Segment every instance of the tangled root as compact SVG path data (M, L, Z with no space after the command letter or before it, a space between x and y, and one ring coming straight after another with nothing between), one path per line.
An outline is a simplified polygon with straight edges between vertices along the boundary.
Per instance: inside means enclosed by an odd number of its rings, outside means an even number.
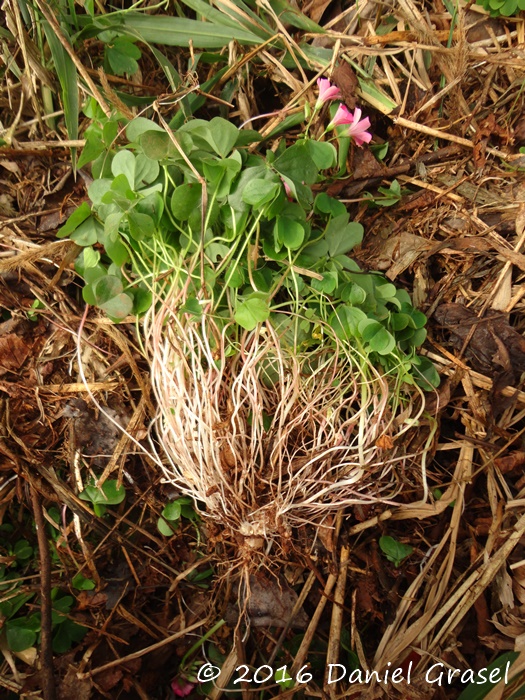
M340 342L328 326L321 331L331 341L303 351L288 333L279 331L279 315L248 333L205 312L198 318L179 311L174 301L162 303L146 320L145 329L154 389L159 409L155 424L157 437L168 460L163 467L166 480L186 495L193 497L205 515L232 534L246 556L273 540L290 538L293 528L309 523L317 524L343 507L391 499L399 489L398 473L408 458L402 437L413 423L414 406L407 393L401 400L388 381L348 344ZM391 449L385 450L385 439Z

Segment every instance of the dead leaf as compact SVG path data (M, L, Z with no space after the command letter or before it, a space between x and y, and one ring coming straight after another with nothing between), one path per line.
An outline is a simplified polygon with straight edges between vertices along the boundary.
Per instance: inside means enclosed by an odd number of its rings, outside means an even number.
M390 450L394 448L394 443L391 437L386 434L382 434L376 441L376 445L379 449Z
M326 9L330 4L333 0L312 0L312 2L304 6L302 10L306 16L310 17L311 20L317 23L320 21Z
M27 342L15 334L9 334L0 338L0 376L7 372L20 369L29 355L30 348Z
M356 105L356 91L358 84L357 78L352 68L344 60L336 67L331 76L332 80L341 92L342 99L350 110L354 109Z
M495 464L501 472L502 474L506 474L512 471L525 465L525 451L515 451L503 457L494 460Z

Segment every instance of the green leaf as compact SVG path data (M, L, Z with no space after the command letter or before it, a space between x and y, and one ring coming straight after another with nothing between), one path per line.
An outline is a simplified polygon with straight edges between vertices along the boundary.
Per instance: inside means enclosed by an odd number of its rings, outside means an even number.
M476 681L465 688L458 698L458 700L482 700L487 696L489 692L499 680L503 680L507 663L514 663L518 656L518 652L511 652L509 651L502 654L487 666L487 671L486 676L490 677L490 673L496 669L500 670L499 679L494 683L490 683L488 679L483 683ZM514 694L511 699L515 697Z
M211 131L212 141L215 152L219 155L224 158L228 155L235 145L239 135L239 129L232 123L220 117L214 117L209 123L209 127Z
M57 654L62 654L68 651L76 643L80 642L84 637L88 631L87 627L80 625L72 620L66 618L58 627L53 636L52 645L53 651Z
M114 264L120 267L128 261L129 257L129 253L127 248L118 237L113 238L106 238L105 245L105 249L107 254Z
M274 199L279 194L280 186L277 182L273 182L269 180L261 179L257 178L247 183L242 192L242 201L252 206L258 208Z
M304 240L305 234L305 230L301 223L291 218L279 216L277 217L274 229L274 235L279 242L291 250L296 250L300 248Z
M125 293L117 295L106 302L99 305L101 309L107 313L109 317L118 322L124 319L133 312L133 300L129 294Z
M96 585L94 581L90 579L84 577L80 571L73 578L71 584L75 589L80 590L93 590Z
M140 136L139 141L144 152L147 157L156 161L163 160L167 158L180 159L182 158L177 147L173 142L169 134L164 131L156 130L148 130ZM190 135L183 132L177 134L176 139L182 151L189 155L193 147L193 142Z
M87 202L83 202L69 217L66 223L60 228L56 234L58 238L64 238L68 236L91 215L91 208Z
M368 341L370 349L381 355L386 355L392 352L396 344L395 339L389 331L382 326Z
M319 213L329 214L335 217L346 214L346 208L344 204L338 200L330 196L323 191L316 196L314 204L314 212Z
M126 74L133 75L138 71L138 61L142 54L140 49L131 41L129 37L123 36L117 36L106 48L105 53L114 75L121 76Z
M106 505L119 505L125 498L126 493L123 485L117 486L117 480L106 480L101 488L94 487L93 483L86 485L84 489L79 495L80 500L90 501L93 505L97 504Z
M313 279L311 284L314 289L318 291L322 292L326 294L332 294L336 288L338 283L338 276L337 271L328 271L323 274L323 280Z
M130 235L134 240L138 241L150 238L155 234L156 228L155 224L151 216L140 213L132 209L127 215Z
M18 560L22 561L30 559L33 553L33 548L29 544L28 540L20 540L16 542L13 551L13 553Z
M310 154L309 141L303 141L298 142L286 149L287 150L274 161L273 166L279 173L288 177L297 183L303 183L307 185L315 184L317 178L319 169Z
M129 184L130 189L135 188L135 156L131 151L124 149L116 154L112 162L111 169L114 176L125 175Z
M77 227L75 231L70 236L71 239L80 246L84 247L91 246L97 243L100 235L103 231L103 229L99 222L92 216L91 216Z
M162 535L167 537L171 537L175 534L175 530L164 518L160 517L157 521L157 528Z
M171 200L171 211L174 217L180 221L184 221L188 220L193 211L201 205L202 195L202 185L199 183L186 183L175 188Z
M139 186L145 183L149 184L154 182L158 177L160 170L159 163L155 160L150 158L143 154L137 154L135 166L135 186Z
M337 151L332 143L317 141L309 138L306 142L308 145L309 152L312 159L319 170L324 170L332 168L337 164Z
M106 275L98 279L92 286L93 293L95 297L95 301L96 305L100 306L123 291L123 286L121 281L118 277L110 275Z
M31 628L28 628L28 622L26 618L7 620L4 627L5 628L7 645L10 650L14 652L21 652L31 647L35 644L37 637L37 632Z
M78 139L79 109L78 89L77 80L77 71L74 63L71 57L59 40L54 29L49 24L46 20L40 19L41 25L43 27L53 60L55 72L58 77L61 89L62 104L64 111L64 118L69 139L74 140ZM62 24L62 33L66 40L70 43L66 28ZM75 157L75 149L72 149L73 157L73 162Z
M337 337L341 340L352 340L357 336L358 326L363 320L367 318L365 313L360 309L351 306L341 305L332 313L328 320L329 325L332 327Z
M94 250L91 246L84 248L84 254L83 258L84 262L84 268L93 268L97 266L100 260L100 252Z
M233 40L245 45L255 45L261 43L260 37L243 28L239 24L236 28L222 26L215 23L162 15L148 15L132 11L119 14L118 21L109 15L103 18L98 16L95 23L105 28L113 28L137 37L142 42L156 44L189 47L190 38L194 48L221 48L226 46Z
M234 316L236 322L244 329L250 331L254 329L258 324L267 320L270 313L267 294L256 292L245 298L236 308Z
M402 543L389 536L382 536L379 540L379 545L386 558L393 563L396 568L398 568L404 559L410 556L413 551L413 547Z
M94 133L86 136L86 141L78 161L77 167L82 168L87 164L92 162L105 151L105 146L99 135Z
M357 222L352 222L348 223L348 214L333 218L329 223L326 229L325 235L325 239L328 245L328 252L331 257L347 253L362 242L364 231L363 226Z
M136 117L126 126L126 138L131 142L136 142L145 132L158 132L167 135L164 129L154 121L143 117Z
M166 505L161 514L166 520L173 521L179 520L181 516L181 503L177 500Z

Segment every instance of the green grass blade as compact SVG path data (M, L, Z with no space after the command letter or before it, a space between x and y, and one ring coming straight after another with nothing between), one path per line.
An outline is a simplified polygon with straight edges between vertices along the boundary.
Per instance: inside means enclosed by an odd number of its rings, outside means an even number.
M97 18L96 23L100 29L111 29L129 34L146 43L152 43L170 46L189 46L190 38L194 48L221 48L228 45L231 40L237 40L240 44L257 45L262 41L257 35L240 27L231 27L215 23L161 15L145 15L133 12L129 12L115 19L110 16Z
M275 30L255 13L241 0L215 0L214 5L223 13L240 24L248 30L257 33L263 33L264 38L269 38L275 34Z
M66 127L69 139L74 140L78 139L79 96L78 95L77 74L76 68L72 60L60 42L52 29L46 20L42 19L41 21L52 56L55 70L60 83L62 103ZM73 168L75 165L75 161L76 149L72 149L72 154Z
M234 28L239 28L239 20L231 17L223 12L213 7L204 0L183 0L184 4L189 7L208 21ZM256 27L251 24L247 31L252 31L257 34L260 34L261 38L265 39L273 35L263 27ZM246 23L242 25L246 28Z

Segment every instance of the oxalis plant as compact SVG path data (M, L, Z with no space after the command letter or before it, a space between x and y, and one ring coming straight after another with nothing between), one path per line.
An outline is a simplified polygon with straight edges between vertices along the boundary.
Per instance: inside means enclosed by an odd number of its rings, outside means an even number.
M434 365L416 353L425 338L426 317L412 306L409 294L390 283L380 274L365 272L347 254L363 240L363 226L351 220L343 204L323 192L323 183L343 172L350 139L358 146L370 141L369 120L335 103L340 92L326 80L319 80L319 95L301 135L294 142L283 138L269 149L256 131L241 129L221 118L192 119L173 131L160 116L160 122L139 117L126 124L119 114L109 120L89 106L92 122L80 164L94 157L88 203L81 204L60 232L83 247L75 267L84 280L83 300L104 310L115 322L135 315L157 400L156 439L151 441L167 478L236 544L240 565L273 541L287 549L295 526L320 523L343 506L394 498L401 482L398 474L411 468L424 489L424 454L410 454L409 435L423 413L422 391L438 385Z

